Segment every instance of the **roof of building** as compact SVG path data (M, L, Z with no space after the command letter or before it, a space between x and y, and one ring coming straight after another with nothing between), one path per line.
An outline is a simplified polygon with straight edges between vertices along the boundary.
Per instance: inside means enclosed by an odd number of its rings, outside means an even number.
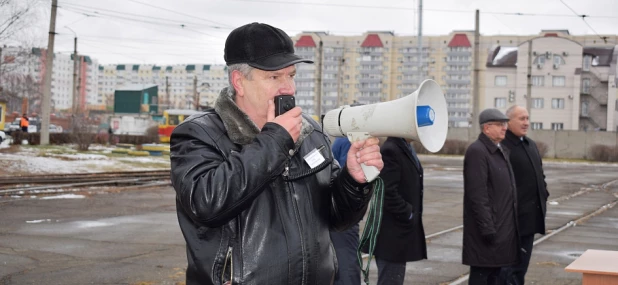
M488 67L516 67L517 60L518 48L516 47L505 47L497 46L492 53L489 54L486 65Z
M361 45L361 47L383 47L382 41L381 41L380 37L376 34L368 34L367 36Z
M126 85L118 88L117 87L115 91L140 91L148 89L159 86L155 84L129 84L131 85Z
M583 55L590 55L594 56L592 64L594 66L610 66L613 59L614 47L583 47Z
M571 35L570 34L569 30L552 29L548 29L550 30L541 30L541 33L563 33L567 35Z
M116 70L125 70L125 65L123 64L118 65L116 66Z
M211 70L210 69L210 65L203 65L203 66L202 70L205 71Z
M471 45L466 34L455 34L453 38L451 40L448 45L448 47L471 47Z
M185 69L187 71L195 71L196 67L194 64L190 64L186 66Z
M134 71L138 71L139 69L139 65L136 64L132 66L132 70Z
M299 40L296 42L295 47L316 47L316 46L315 42L311 36L305 35L303 36L301 36Z
M160 71L161 70L161 66L159 66L153 65L152 70L155 71Z

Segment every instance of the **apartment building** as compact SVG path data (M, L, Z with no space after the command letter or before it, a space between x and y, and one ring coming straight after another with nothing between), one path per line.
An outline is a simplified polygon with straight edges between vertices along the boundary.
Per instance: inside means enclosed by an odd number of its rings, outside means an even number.
M74 99L73 83L74 63L72 54L54 53L51 89L51 104L53 112L72 111L74 104L84 110L89 106L96 104L100 99L97 90L97 62L88 56L79 56L76 87L77 91ZM46 49L36 48L28 49L20 47L4 47L3 51L2 70L3 87L8 91L14 91L22 98L29 98L29 112L40 112L40 103L43 94L44 80L47 69L45 65L47 54ZM8 83L13 80L13 85Z
M472 119L471 114L473 104L472 85L474 78L474 31L455 31L445 36L424 36L420 52L416 36L398 36L388 31L369 31L359 36L339 36L320 31L312 32L308 31L294 36L296 52L303 57L314 60L314 65L297 65L297 104L310 114L324 113L332 109L357 102L367 104L397 99L414 92L424 79L433 79L441 85L447 101L450 127L468 127ZM533 58L531 114L536 121L533 127L541 129L588 130L615 130L618 122L616 99L616 47L618 36L574 36L563 30L544 30L538 35L516 36L481 36L479 40L479 86L481 108L496 107L504 111L513 104L527 105L527 45L530 40L533 44ZM322 100L316 99L318 92Z
M106 98L106 106L111 107L113 103L114 90L124 86L140 84L148 85L153 84L158 85L158 99L162 110L170 108L177 109L195 109L195 102L197 97L201 106L212 106L220 89L227 85L227 70L224 65L188 64L164 66L160 66L149 64L119 64L115 65L99 65L99 93Z
M491 48L486 60L485 84L481 86L481 92L484 96L484 106L494 107L504 111L512 105L528 106L532 129L603 131L617 131L616 116L618 109L616 101L616 60L618 56L618 45L608 45L603 41L588 40L589 46L570 37L566 31L546 31L541 35L514 45L496 45Z

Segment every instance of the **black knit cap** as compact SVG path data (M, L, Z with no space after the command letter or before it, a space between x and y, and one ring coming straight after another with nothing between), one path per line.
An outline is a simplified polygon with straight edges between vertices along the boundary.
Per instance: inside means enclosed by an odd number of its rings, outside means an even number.
M228 66L234 64L245 63L255 68L268 71L272 71L279 70L294 64L302 62L309 63L313 63L313 61L302 58L294 54L294 45L292 40L286 33L279 29L266 24L254 22L237 28L230 33L225 43L224 58Z

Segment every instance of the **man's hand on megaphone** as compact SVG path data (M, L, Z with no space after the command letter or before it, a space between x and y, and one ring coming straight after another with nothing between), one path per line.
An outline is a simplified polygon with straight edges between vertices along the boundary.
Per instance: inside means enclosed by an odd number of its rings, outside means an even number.
M302 109L299 107L295 107L284 113L279 116L275 117L275 105L272 99L267 102L268 104L267 121L276 123L280 125L288 131L292 138L295 143L298 140L302 126Z
M378 138L372 137L366 140L358 141L352 143L347 156L346 166L351 176L359 183L366 183L367 181L364 173L361 167L362 162L367 166L375 166L380 172L384 165L379 148L379 142Z

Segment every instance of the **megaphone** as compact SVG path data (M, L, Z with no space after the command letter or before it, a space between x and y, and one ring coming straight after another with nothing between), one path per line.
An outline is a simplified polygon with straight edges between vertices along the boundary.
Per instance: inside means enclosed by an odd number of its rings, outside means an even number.
M353 107L344 107L332 110L326 113L323 120L323 128L330 136L339 137L347 137L352 142L373 137L400 137L419 141L429 152L437 152L442 148L446 139L448 128L448 116L446 100L439 85L434 80L424 80L416 91L409 95L399 99L391 101ZM360 164L368 182L372 181L380 174L376 167Z

